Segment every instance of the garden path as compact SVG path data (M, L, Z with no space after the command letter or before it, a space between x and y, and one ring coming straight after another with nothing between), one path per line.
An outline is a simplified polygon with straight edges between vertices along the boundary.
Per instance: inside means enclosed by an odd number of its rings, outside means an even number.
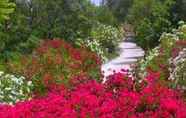
M119 49L118 52L119 56L113 59L112 59L106 63L102 65L102 70L104 73L103 72L104 77L106 77L114 73L114 71L117 72L121 72L121 69L129 70L130 71L132 70L131 65L135 64L138 60L138 59L143 58L145 53L144 52L142 48L138 46L137 45L137 44L133 42L133 39L135 38L129 37L127 38L126 38L121 42L119 43L118 48Z

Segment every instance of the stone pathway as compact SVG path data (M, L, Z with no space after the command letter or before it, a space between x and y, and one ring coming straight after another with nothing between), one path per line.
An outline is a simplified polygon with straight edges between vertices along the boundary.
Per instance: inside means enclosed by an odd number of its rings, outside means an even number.
M130 71L132 70L131 65L136 63L138 60L139 59L143 57L144 56L144 52L141 48L131 41L127 40L122 42L121 42L118 47L119 49L119 53L118 51L119 56L102 65L102 71L104 71L104 73L103 73L105 77L109 76L109 75L113 74L114 70L116 72L121 72L121 69L125 69Z

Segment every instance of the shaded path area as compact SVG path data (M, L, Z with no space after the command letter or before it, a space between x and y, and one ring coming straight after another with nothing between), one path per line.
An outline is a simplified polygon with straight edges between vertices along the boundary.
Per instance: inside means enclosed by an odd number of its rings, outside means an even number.
M102 65L102 71L104 71L104 76L107 77L109 75L114 73L114 71L117 72L121 72L121 69L125 69L130 71L132 70L131 65L135 64L138 60L139 59L143 57L144 57L144 53L143 49L138 46L136 46L138 45L131 40L134 39L130 37L130 38L125 39L123 42L119 43L118 50L119 48L118 52L119 56L113 59Z

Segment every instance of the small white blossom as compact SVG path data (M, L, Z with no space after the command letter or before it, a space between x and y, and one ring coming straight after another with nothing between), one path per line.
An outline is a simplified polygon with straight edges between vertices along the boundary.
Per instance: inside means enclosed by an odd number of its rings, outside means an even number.
M0 75L1 77L4 73L5 72L0 71Z
M16 77L15 75L5 74L4 74L5 73L0 71L2 74L0 77L0 102L4 104L9 104L11 105L17 102L18 101L29 99L30 99L29 93L31 93L31 89L33 85L31 81L26 81L24 77Z

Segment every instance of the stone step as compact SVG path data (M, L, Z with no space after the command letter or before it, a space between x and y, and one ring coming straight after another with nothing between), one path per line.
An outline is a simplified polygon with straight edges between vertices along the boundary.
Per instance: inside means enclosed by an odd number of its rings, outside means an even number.
M120 43L118 47L121 48L134 48L138 46L134 43L128 42L122 42L124 43Z
M104 73L103 73L105 77L104 80L105 82L105 78L110 75L114 73L113 71L117 72L121 72L121 69L123 69L127 70L132 71L131 65L136 63L140 57L141 58L144 57L145 51L144 53L143 49L136 45L135 43L131 42L121 42L119 45L117 50L120 55L116 58L111 60L107 63L103 65L102 66L102 71L104 71Z
M125 58L119 57L111 61L112 64L131 64L137 62L137 59L135 58Z
M136 53L137 52L144 53L144 51L142 49L138 48L132 48L128 49L121 49L120 52L127 53Z
M120 57L125 58L140 58L144 57L144 53L142 52L135 53L133 52L127 52L129 53L123 52L120 56Z
M125 65L115 65L109 64L111 65L105 65L102 67L105 68L101 70L104 71L104 76L106 77L114 73L115 72L121 72L121 69L123 69L131 71L131 69L130 65L126 64L128 65L123 64ZM104 67L104 66L105 66L106 67Z

